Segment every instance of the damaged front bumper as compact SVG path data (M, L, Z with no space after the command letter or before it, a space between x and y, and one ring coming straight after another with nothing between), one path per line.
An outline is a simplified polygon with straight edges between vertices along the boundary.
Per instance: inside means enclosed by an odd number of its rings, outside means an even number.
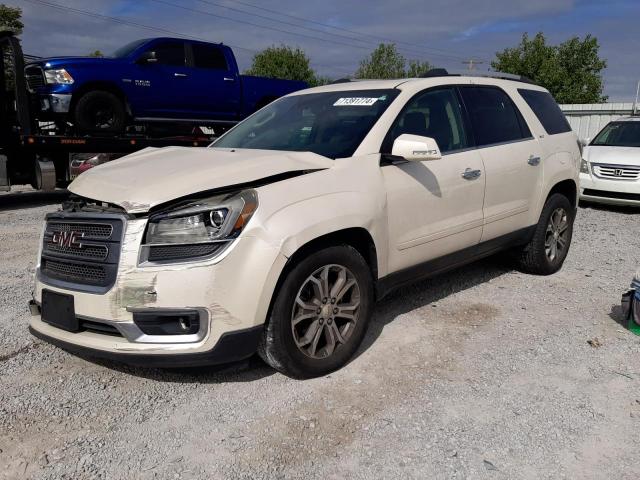
M37 266L30 329L33 335L73 352L140 365L171 367L204 365L240 360L255 353L262 331L272 293L286 259L277 248L256 237L240 237L219 257L201 261L177 264L149 264L140 262L140 250L147 219L126 219L124 226L117 271L113 285L102 292L52 281ZM45 294L72 297L74 327L70 331L51 321L43 321L40 309Z

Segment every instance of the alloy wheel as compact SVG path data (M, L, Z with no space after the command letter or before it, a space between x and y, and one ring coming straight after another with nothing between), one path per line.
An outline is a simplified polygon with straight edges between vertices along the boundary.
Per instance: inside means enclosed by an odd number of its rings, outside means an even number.
M344 266L331 264L319 268L305 280L296 297L292 311L291 320L291 327L295 344L302 353L313 359L322 359L330 356L349 340L359 319L360 301L360 288L356 279L352 272Z
M564 253L568 247L569 239L569 221L567 213L564 208L556 208L550 216L546 231L545 244L545 252L548 259L552 262L554 261Z

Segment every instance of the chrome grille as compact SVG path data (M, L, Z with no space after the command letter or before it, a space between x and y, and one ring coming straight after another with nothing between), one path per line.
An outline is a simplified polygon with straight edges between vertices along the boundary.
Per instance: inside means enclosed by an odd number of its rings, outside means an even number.
M640 166L617 165L603 164L592 164L592 170L593 174L600 178L620 180L636 180L640 179Z
M76 214L61 213L48 215L43 239L41 264L39 274L43 281L48 284L62 286L66 288L96 292L103 292L109 289L115 281L120 253L121 242L124 226L123 216L114 214L92 215L80 213Z
M49 252L63 254L67 256L100 260L104 260L108 257L109 250L106 245L91 245L81 244L78 246L61 246L52 242L50 238L49 238L45 245L45 249Z
M27 84L27 86L30 91L34 91L39 88L45 86L45 83L43 71L39 66L29 66L25 68L25 77Z
M47 232L58 233L74 231L80 233L83 237L99 239L109 239L113 232L113 226L110 224L98 223L74 223L68 222L50 221L47 225Z
M67 263L55 260L45 259L42 263L42 268L45 273L55 276L61 276L68 280L83 281L87 281L90 283L99 283L105 280L106 276L105 268L101 266Z

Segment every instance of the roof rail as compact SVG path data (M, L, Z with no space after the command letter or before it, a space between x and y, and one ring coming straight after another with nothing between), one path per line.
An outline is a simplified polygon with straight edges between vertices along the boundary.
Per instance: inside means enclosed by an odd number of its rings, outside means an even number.
M329 84L334 85L332 84L348 83L352 81L350 78L339 78L341 79L337 79L329 83Z
M475 76L491 78L495 78L499 79L517 81L537 85L537 83L531 79L525 76L495 71L497 72L487 72L481 73Z
M471 76L491 78L523 82L523 83L536 84L534 81L524 76L517 75L501 72L475 72L471 71L462 73L454 73L456 74L449 73L445 68L433 68L420 75L420 78L427 78L449 76Z
M450 76L450 75L446 69L442 68L433 68L423 73L418 77L421 78L429 78L433 77Z

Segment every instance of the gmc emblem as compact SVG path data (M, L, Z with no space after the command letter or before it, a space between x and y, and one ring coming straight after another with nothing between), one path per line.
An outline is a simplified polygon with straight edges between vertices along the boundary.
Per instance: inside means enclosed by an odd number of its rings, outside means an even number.
M52 237L52 243L64 248L82 248L82 243L79 241L84 237L84 232L81 233L73 231L65 231L61 232L55 232Z

